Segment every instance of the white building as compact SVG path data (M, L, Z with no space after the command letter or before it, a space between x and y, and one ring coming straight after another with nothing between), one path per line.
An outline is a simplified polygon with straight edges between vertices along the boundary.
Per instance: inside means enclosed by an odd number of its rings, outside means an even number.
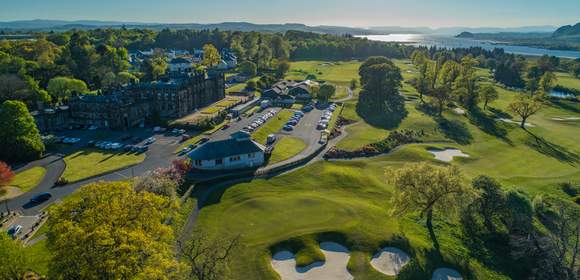
M237 132L232 134L229 139L217 141L208 142L190 152L189 157L195 169L204 170L229 170L251 168L255 168L261 166L265 163L265 147L251 139L251 134L244 132Z
M191 68L192 61L188 60L189 59L178 57L180 58L175 58L170 61L168 65L169 70L172 72L182 72Z

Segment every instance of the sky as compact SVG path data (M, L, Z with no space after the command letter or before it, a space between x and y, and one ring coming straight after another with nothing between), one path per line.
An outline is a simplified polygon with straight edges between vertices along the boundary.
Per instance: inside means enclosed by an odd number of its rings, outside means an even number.
M401 0L397 1L393 0L0 0L0 21L40 19L75 20L97 20L135 22L178 23L216 23L228 21L244 21L256 23L303 23L309 25L332 25L366 27L373 26L400 26L413 27L417 26L438 27L458 26L513 27L537 25L551 25L558 26L580 22L580 0Z

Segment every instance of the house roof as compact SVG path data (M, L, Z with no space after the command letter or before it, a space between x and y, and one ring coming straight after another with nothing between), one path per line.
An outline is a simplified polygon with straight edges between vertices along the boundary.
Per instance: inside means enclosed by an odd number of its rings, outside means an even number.
M189 64L192 62L187 59L180 57L179 58L175 58L170 61L170 64Z
M234 137L226 140L208 142L195 149L189 153L189 157L193 160L209 160L226 158L227 157L245 154L264 152L265 147L250 139L245 137L239 138ZM242 135L234 135L238 137Z

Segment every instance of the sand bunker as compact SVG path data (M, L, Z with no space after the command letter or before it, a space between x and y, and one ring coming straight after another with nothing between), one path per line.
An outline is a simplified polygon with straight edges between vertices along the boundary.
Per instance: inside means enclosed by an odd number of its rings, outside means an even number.
M519 121L515 121L511 119L503 118L498 118L497 120L507 123L518 124L519 126L521 122ZM535 127L535 125L531 123L527 122L525 124L526 127Z
M317 262L305 267L296 267L296 263L294 254L288 251L279 252L274 255L271 262L272 267L280 276L282 280L315 280L319 279L338 280L347 280L354 279L347 269L347 265L350 257L350 251L345 247L337 243L331 242L322 242L320 245L321 250L325 257L326 261L324 262Z
M381 251L374 255L371 261L371 265L378 271L386 275L390 276L394 276L398 275L403 266L405 266L410 260L409 256L403 251L397 248L389 247L384 247Z
M580 120L580 117L555 117L553 118L552 119L552 120L559 121L573 121Z
M457 149L442 149L444 150L438 149L427 149L428 152L434 155L436 160L438 160L446 162L450 162L452 161L454 157L470 157L469 155L462 152L461 150Z
M435 270L431 279L432 280L461 280L463 279L461 275L455 270L447 268L440 268Z
M459 115L463 115L465 114L465 110L464 110L460 108L456 108L452 110L454 111L453 112Z

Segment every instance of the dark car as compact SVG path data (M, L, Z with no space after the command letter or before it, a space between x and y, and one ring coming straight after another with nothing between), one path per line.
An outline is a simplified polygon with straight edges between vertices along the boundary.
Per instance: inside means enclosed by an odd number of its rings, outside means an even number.
M41 203L46 201L50 199L52 196L50 193L46 192L33 196L30 200L31 202L36 203Z
M207 138L203 138L201 139L196 143L199 145L200 145L209 141L211 139Z

